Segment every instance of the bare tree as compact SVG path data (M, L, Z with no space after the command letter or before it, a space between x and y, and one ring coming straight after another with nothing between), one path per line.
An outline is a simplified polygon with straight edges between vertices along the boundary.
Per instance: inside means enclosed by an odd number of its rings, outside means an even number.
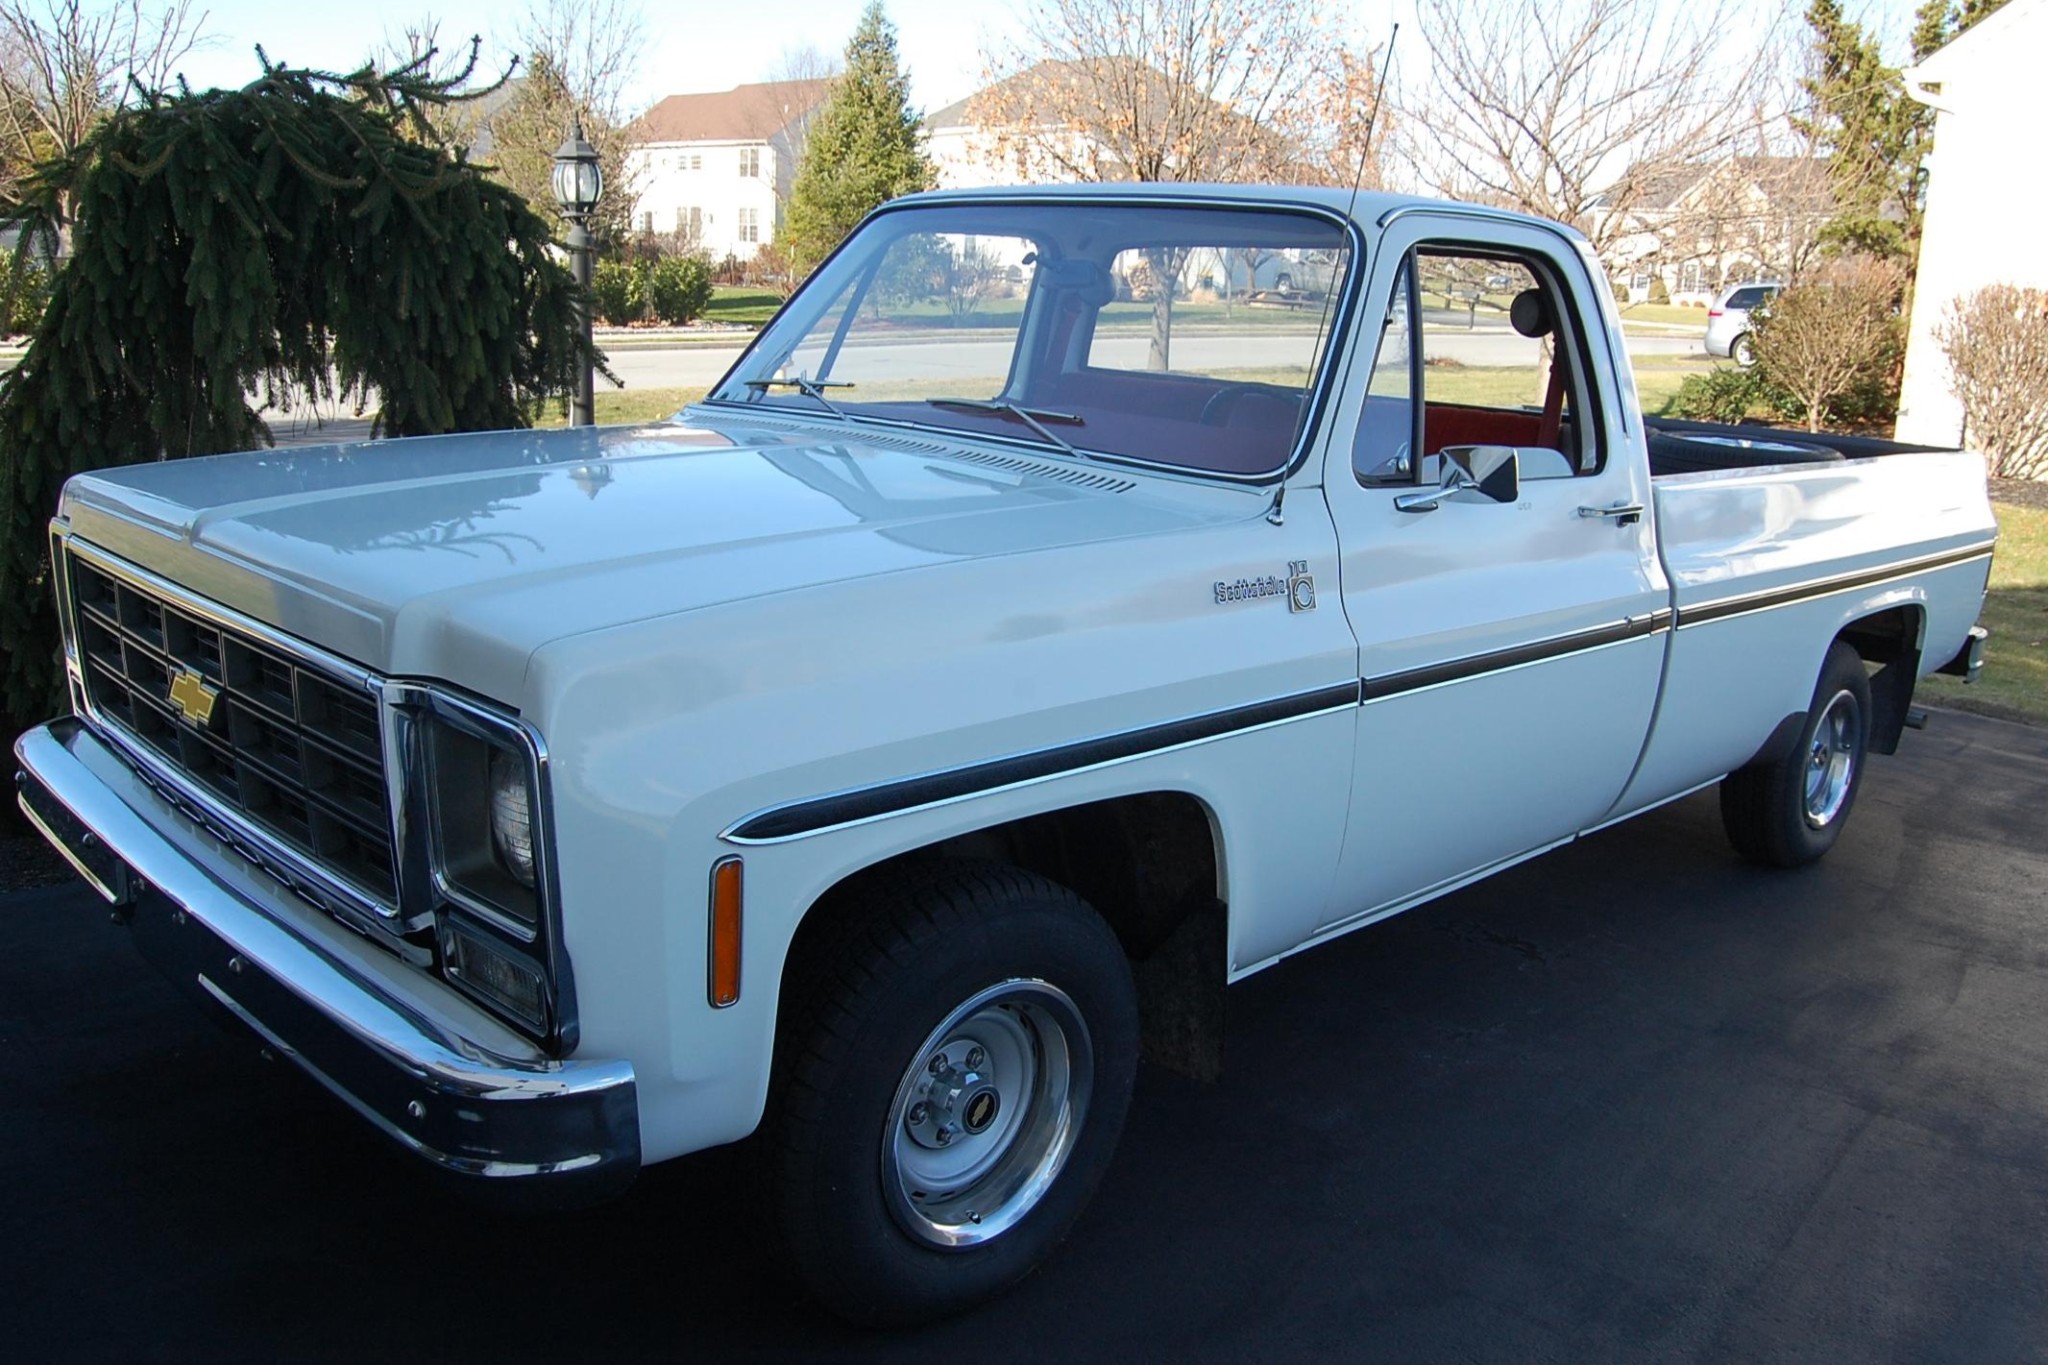
M645 21L637 0L531 0L514 28L515 50L527 57L544 53L560 81L580 109L612 127L622 127L628 120L626 97L646 45Z
M1896 368L1902 352L1897 307L1905 285L1904 273L1893 263L1867 256L1840 258L1811 273L1806 282L1781 292L1771 303L1751 333L1759 371L1767 381L1792 393L1804 406L1808 431L1820 431L1831 422L1832 406L1857 387Z
M1630 217L1659 173L1725 151L1742 131L1771 73L1771 45L1743 35L1741 0L1699 0L1687 5L1650 5L1628 0L1418 0L1419 25L1430 56L1427 91L1407 122L1409 151L1424 182L1437 191L1564 221L1584 232L1604 258L1619 238L1637 230Z
M0 161L6 168L0 198L15 203L13 185L18 174L38 161L74 151L103 116L126 97L131 82L147 90L167 86L173 68L195 45L206 15L193 15L189 0L167 0L161 9L145 7L141 0L117 0L97 7L80 0L0 0ZM72 216L69 203L60 206L60 231L64 231Z
M2000 477L2048 479L2048 291L1996 284L1952 301L1934 334L1949 363L1952 390L1965 409L1964 441L1992 458L1992 472Z
M1297 178L1310 166L1318 179L1338 179L1329 167L1341 163L1348 184L1373 87L1372 65L1336 41L1339 11L1327 0L1047 0L1026 16L1023 39L987 56L991 84L977 97L969 116L987 131L982 156L1025 180L1175 181Z
M499 39L519 54L523 64L501 100L483 101L477 139L500 178L550 217L557 211L551 185L554 154L576 122L599 155L605 191L591 225L601 241L620 241L630 234L632 207L637 198L633 168L627 157L629 129L625 102L645 40L642 14L634 0L530 0L510 39Z

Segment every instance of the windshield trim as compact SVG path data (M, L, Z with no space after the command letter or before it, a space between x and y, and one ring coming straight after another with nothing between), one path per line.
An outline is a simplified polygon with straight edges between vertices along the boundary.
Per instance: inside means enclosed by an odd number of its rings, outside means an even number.
M1135 191L1128 193L948 194L942 201L911 197L886 204L871 212L812 272L815 279L869 225L886 215L955 206L1105 205L1219 209L1239 212L1307 215L1339 227L1349 244L1352 259L1307 393L1309 399L1296 440L1286 459L1271 470L1243 475L1094 449L1078 440L1073 455L1036 441L849 412L848 419L941 434L950 439L993 440L1083 463L1114 465L1248 487L1266 487L1290 479L1305 463L1327 415L1336 407L1331 390L1349 344L1367 268L1365 235L1355 218L1319 203L1283 196L1251 200L1219 195L1160 195ZM799 289L782 305L696 405L722 413L761 414L757 406L711 397L731 382L803 290ZM800 410L777 414L803 417Z

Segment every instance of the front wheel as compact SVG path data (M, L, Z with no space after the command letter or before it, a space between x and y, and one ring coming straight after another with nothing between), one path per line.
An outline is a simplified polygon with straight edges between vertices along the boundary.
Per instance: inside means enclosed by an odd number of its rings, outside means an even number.
M1839 639L1831 645L1797 744L1776 761L1739 770L1723 780L1720 791L1724 828L1737 851L1756 862L1794 868L1817 860L1832 847L1854 804L1867 752L1871 707L1868 671L1854 648Z
M1137 1010L1128 962L1109 927L1072 892L1028 873L998 865L947 863L876 880L838 909L833 929L794 966L774 1113L765 1134L784 1248L799 1278L828 1308L857 1321L890 1325L942 1316L995 1294L1034 1268L1072 1225L1107 1166L1128 1106L1137 1053Z

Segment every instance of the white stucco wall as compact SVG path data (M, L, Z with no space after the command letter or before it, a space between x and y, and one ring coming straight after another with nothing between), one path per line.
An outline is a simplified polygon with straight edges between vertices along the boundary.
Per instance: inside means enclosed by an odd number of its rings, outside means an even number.
M1948 364L1932 334L1952 300L1996 282L2048 289L2048 179L2041 150L2042 81L2048 74L2048 0L2010 0L2009 4L1906 73L1909 88L1938 111L1923 233L1897 431L1898 440L1949 446L1965 443L1961 407L1950 390Z

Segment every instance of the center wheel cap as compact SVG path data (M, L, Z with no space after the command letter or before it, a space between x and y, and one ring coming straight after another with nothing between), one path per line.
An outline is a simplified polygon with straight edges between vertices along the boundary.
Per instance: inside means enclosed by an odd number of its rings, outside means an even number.
M970 1135L977 1135L986 1131L1000 1112L1000 1098L996 1090L991 1087L976 1091L966 1100L962 1113L962 1122L965 1129Z

